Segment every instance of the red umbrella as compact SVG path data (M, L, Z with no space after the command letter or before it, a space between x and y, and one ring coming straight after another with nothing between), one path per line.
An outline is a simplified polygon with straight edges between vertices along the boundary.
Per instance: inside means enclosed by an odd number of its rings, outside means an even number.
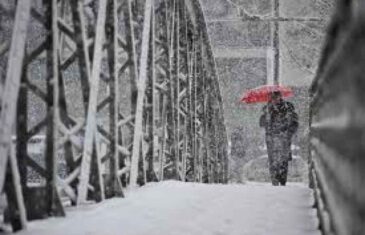
M271 99L270 98L271 93L277 91L281 92L283 98L285 98L293 96L293 92L291 88L279 85L265 85L252 89L251 89L246 92L241 100L241 102L248 103L246 104L252 103L267 102Z

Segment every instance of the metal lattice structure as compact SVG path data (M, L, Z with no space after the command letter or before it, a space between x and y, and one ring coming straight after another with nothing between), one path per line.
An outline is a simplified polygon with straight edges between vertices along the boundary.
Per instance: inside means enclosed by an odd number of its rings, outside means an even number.
M317 74L311 88L311 110L310 128L311 132L310 145L310 155L309 159L311 186L314 191L321 229L325 235L342 234L365 234L365 186L364 135L365 131L364 118L365 113L364 104L364 93L365 85L364 81L365 37L364 31L365 19L365 1L348 1L342 0L337 2L337 8L328 31L327 40Z
M8 26L9 36L5 29L1 29L0 50L2 71L7 71L1 80L0 93L1 106L0 147L0 188L8 194L9 217L15 231L26 225L26 218L31 219L65 215L64 206L66 200L77 206L89 200L101 201L106 198L123 196L123 187L141 185L147 182L168 179L209 183L226 183L228 172L227 140L218 80L203 13L198 1L190 0L20 0L0 2L1 22ZM44 152L36 159L30 155L30 140L40 138L44 144ZM37 175L37 184L29 182L30 175Z

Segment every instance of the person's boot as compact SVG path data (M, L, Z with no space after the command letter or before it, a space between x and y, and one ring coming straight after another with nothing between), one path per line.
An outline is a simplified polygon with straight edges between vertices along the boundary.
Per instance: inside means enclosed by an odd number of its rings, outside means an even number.
M272 185L274 186L278 186L279 185L279 181L276 179L272 179Z
M281 174L279 178L279 181L281 186L285 186L286 184L287 178L285 174Z

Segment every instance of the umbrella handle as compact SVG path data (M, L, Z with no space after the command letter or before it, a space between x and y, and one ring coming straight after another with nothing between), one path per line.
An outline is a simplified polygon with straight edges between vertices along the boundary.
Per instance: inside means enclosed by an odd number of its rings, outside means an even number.
M266 108L266 112L265 119L266 117L267 127L269 124L270 119L269 116L269 106L267 103Z

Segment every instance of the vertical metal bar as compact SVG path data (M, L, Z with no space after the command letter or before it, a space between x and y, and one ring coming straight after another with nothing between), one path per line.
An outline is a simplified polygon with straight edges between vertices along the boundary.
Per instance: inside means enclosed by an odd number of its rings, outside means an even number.
M14 174L14 169L12 165L12 160L10 155L9 157L9 161L7 162L6 173L6 177L4 185L4 190L7 200L8 218L11 224L13 232L16 232L24 228L20 217L20 209L18 201L20 201L19 199L19 195L17 195L17 190L15 186L18 182L15 181ZM10 146L8 155L9 154L13 154L10 152L13 147L13 146Z
M192 94L193 92L193 106L192 104L193 110L192 109L193 115L193 133L192 131L193 139L193 147L194 167L194 181L197 181L199 167L198 169L198 154L197 156L198 150L198 146L197 125L197 114L196 110L197 104L197 90L198 70L198 61L199 45L197 41L198 40L194 40L195 44L193 45L195 46L194 63L193 85L192 90L193 88Z
M213 119L212 116L212 108L214 95L212 98L212 94L209 93L207 99L208 104L207 111L207 118L208 120L206 125L206 129L207 143L208 148L207 153L208 151L207 162L207 173L208 183L212 183L212 177L211 173L212 167L211 161L212 163L212 124Z
M146 0L145 4L144 21L143 25L142 42L142 46L140 62L140 72L138 82L138 94L136 107L135 124L134 128L133 145L131 164L130 177L130 186L135 187L137 182L138 172L138 164L141 147L141 139L143 131L142 128L143 109L143 105L145 94L145 89L147 77L148 51L150 37L151 15L151 9L152 3L150 0Z
M219 148L219 143L220 145L219 136L219 125L218 110L216 107L214 111L214 117L215 123L214 127L215 131L214 130L215 138L215 147L214 145L215 150L215 154L214 169L214 182L217 183L219 182L219 176L218 174L219 170L218 166L219 160L219 153L220 155Z
M15 146L11 144L10 149L10 153L9 157L12 175L14 191L15 191L16 199L19 212L20 221L22 229L26 229L27 225L26 210L24 202L24 199L21 185L21 181L19 171L18 163L17 163Z
M82 1L70 1L71 10L73 21L75 33L82 37L77 37L75 42L79 51L79 58L78 62L80 73L80 79L82 87L83 102L84 104L85 112L87 111L89 100L89 94L90 88L89 84L91 76L90 73L90 58L89 53L88 39L86 29L86 25L84 13L84 7Z
M156 44L155 46L156 40L156 34L155 29L156 31L155 6L156 2L157 1L153 0L151 14L151 54L152 52L151 59L151 94L151 102L152 106L151 115L151 133L151 137L150 141L153 141L150 143L151 147L151 153L149 161L149 169L151 174L152 172L155 176L155 172L153 168L154 166L155 152L158 147L156 143L155 139L157 136L156 120L157 112L156 112L158 107L157 103L156 90ZM148 177L151 178L151 176ZM153 179L148 179L151 180Z
M129 35L129 49L130 47L129 58L132 63L132 65L130 69L130 73L131 93L131 98L132 104L131 111L131 115L135 115L135 106L137 97L137 83L139 75L138 72L138 67L137 56L136 47L135 30L133 18L132 3L133 0L127 0L127 12L125 13L126 17L127 38Z
M94 51L92 68L90 86L90 97L88 109L86 129L82 159L81 166L81 170L79 178L78 193L77 204L80 204L86 202L87 198L88 187L90 170L92 154L93 154L93 148L95 143L96 127L96 123L97 101L99 86L101 64L103 49L105 34L104 30L106 17L106 0L99 0L99 4L96 29L96 32L94 44ZM104 196L104 187L100 185L101 194L102 200ZM100 184L104 184L101 176L97 176ZM98 171L100 175L100 167Z
M14 28L12 36L12 40L9 53L9 57L5 84L1 104L2 110L0 114L0 161L0 190L3 189L8 158L9 148L12 143L11 136L14 127L14 123L17 108L16 105L18 97L22 70L23 61L25 49L25 43L27 31L27 27L29 20L31 1L27 0L19 0L17 5Z
M176 123L175 152L175 160L176 158L175 166L179 176L181 176L181 172L179 172L180 154L180 7L181 5L179 0L175 3L177 4L176 11L176 62L175 69L176 75L175 73L176 79Z
M88 54L85 50L87 47L83 36L85 29L84 19L82 9L82 4L72 1L71 2L61 1L61 15L63 12L63 17L71 16L74 27L74 32L76 33L75 42L78 52L78 66L80 73L80 77L84 108L86 110L88 103L89 83L89 75L90 71ZM57 101L59 110L57 113L59 121L59 125L63 125L68 128L72 128L73 125L75 125L75 121L70 119L67 107L66 95L65 76L63 72L67 69L61 67L62 60L62 55L64 52L64 44L66 44L67 36L59 30L60 39L59 65L58 87L59 97ZM63 145L56 144L59 149L63 147L67 169L67 173L72 174L76 168L77 165L75 160L75 156L78 155L73 146L72 141L68 141ZM72 190L76 191L76 187L77 181L70 182ZM71 202L74 206L76 197L72 197ZM69 5L69 9L65 7ZM82 37L79 37L80 33Z
M167 1L161 0L158 11L156 9L155 26L155 30L158 42L156 40L156 45L160 50L155 51L159 54L159 58L156 58L156 67L158 72L159 72L158 76L160 84L163 85L163 89L159 89L159 95L158 99L159 103L158 111L159 115L159 134L158 138L160 145L158 153L159 166L158 179L160 181L164 180L165 167L167 147L167 136L169 135L167 126L168 120L168 104L169 98L167 89L170 77L168 72L169 68L169 38L168 29L169 25L168 16L168 8Z
M193 63L194 47L192 33L189 29L189 25L187 9L186 5L185 4L185 9L186 21L185 25L186 29L186 37L187 41L186 50L187 72L187 85L186 83L187 91L186 107L187 113L186 121L187 123L186 135L187 141L186 139L187 144L186 149L187 147L186 160L186 172L187 170L188 156L191 161L192 155L193 157L192 150L192 110L192 94L191 90L192 90L193 67Z
M205 59L203 55L204 51L203 40L203 35L201 34L199 38L199 51L200 49L199 66L200 70L199 77L199 86L200 90L199 95L199 101L198 99L199 105L198 109L200 107L204 108L204 100L204 96L206 92L205 87L205 76L204 59ZM199 151L198 155L199 159L199 182L202 182L203 180L204 164L203 166L204 158L204 135L203 130L204 132L204 121L205 123L204 114L204 109L203 110L203 118L199 119L201 123L199 129L199 143L200 143L199 147Z
M208 83L207 81L208 79L204 71L203 76L203 99L202 103L203 109L203 124L202 122L203 136L202 134L204 148L203 149L204 153L203 157L204 157L202 164L203 162L203 171L204 176L208 176L205 174L207 172L208 168L209 151L209 147L207 142L208 138L207 134L208 124L208 116L207 118L208 112L208 106L207 108L208 103L209 91L208 87ZM203 54L202 58L205 58L205 54ZM207 177L203 178L206 179Z
M59 46L58 39L59 35L58 30L58 12L57 0L52 0L47 10L49 11L51 23L50 28L52 32L52 46L48 50L48 67L50 74L47 79L47 90L49 106L48 107L48 113L50 116L49 123L47 128L46 159L47 176L46 178L47 204L47 210L49 215L64 216L64 212L62 207L59 203L59 198L56 186L57 176L57 153L58 121L59 112L58 105L59 96L58 83L58 68L59 70L58 53Z
M279 84L280 70L280 57L279 30L279 22L277 19L275 22L274 20L273 38L274 58L274 84ZM279 17L279 0L274 0L274 17L277 18Z
M146 143L146 141L144 137L146 135L148 123L149 117L149 113L148 113L146 108L145 108L147 105L147 99L145 99L144 106L145 115L145 119L143 125L144 125L142 129L144 130L144 132L141 139L141 156L143 171L143 183L146 184L147 182L147 159L148 143Z
M176 8L176 0L172 0L172 8L170 11L171 15L170 20L167 16L167 34L169 39L168 42L168 69L169 89L170 93L169 95L170 115L169 119L171 123L169 130L170 130L172 139L171 142L172 142L171 155L173 163L173 176L176 180L178 176L177 172L179 170L176 168L177 164L176 145L176 122L175 117L176 113L175 88L176 84L175 77L173 73L174 56L176 55L175 48L175 44L174 44L177 39L175 37L175 30ZM166 14L168 15L169 12L167 7L167 10Z
M112 100L109 106L110 108L110 133L112 137L110 144L111 157L110 161L111 187L111 192L113 196L123 196L122 187L118 174L119 166L119 151L118 153L119 134L117 125L119 116L118 112L119 108L119 92L118 59L118 19L118 1L116 0L109 1L109 5L112 9L112 15L108 17L112 17L112 22L108 22L110 23L109 27L113 27L112 28L109 33L113 36L109 46L109 61L110 79L109 83L110 87L110 96Z
M182 177L181 181L186 181L187 161L188 151L189 121L189 104L188 106L189 98L189 85L190 73L189 56L189 52L190 54L189 48L188 27L187 12L185 4L182 5L183 11L183 23L181 24L184 28L184 33L185 49L184 47L185 55L184 61L186 68L186 80L185 85L186 93L186 97L184 101L184 105L185 109L187 112L185 117L184 118L184 134L183 138L184 140L183 144L182 157L182 174L181 172Z
M216 175L217 157L217 143L218 145L217 136L217 121L216 108L214 107L212 111L212 140L213 144L212 145L213 149L212 166L211 175L212 183L216 183Z
M19 164L19 168L21 180L22 187L24 192L26 191L27 187L27 177L28 173L27 164L27 160L28 152L27 154L28 144L27 132L28 130L28 111L27 113L28 105L28 92L26 86L21 84L19 90L18 100L17 105L17 109L16 134L17 132L16 140L16 144L17 152L16 150L17 159ZM24 83L27 78L26 68L25 65L22 69L22 74L21 83Z
M166 139L166 134L167 116L167 95L165 94L163 94L162 109L162 131L162 138L161 149L159 153L159 176L159 181L165 180L164 179L164 171L165 157Z
M48 118L46 130L46 141L45 157L46 173L45 177L46 183L46 211L49 215L53 215L53 208L54 210L53 202L55 198L54 185L55 163L54 156L54 147L53 143L55 135L54 127L58 125L54 123L55 105L56 100L54 100L54 86L53 81L58 81L58 71L54 69L58 62L57 57L58 55L54 53L57 52L57 47L55 51L54 48L58 42L58 35L54 35L58 30L53 28L55 20L57 23L57 12L53 12L53 0L50 2L44 3L45 14L45 18L47 21L46 29L49 31L48 39L49 38L51 42L48 46L47 44L46 55L47 60L46 65L47 76L46 74L47 105L47 112Z
M189 132L190 152L190 165L192 169L193 173L193 177L195 177L195 154L194 152L195 150L194 122L194 111L193 113L194 107L194 92L193 92L195 73L195 58L196 54L195 41L193 37L192 40L191 47L192 49L191 54L189 62L190 71L188 83L188 88L189 94L188 92L189 106L188 111L189 125L189 129L188 134Z

